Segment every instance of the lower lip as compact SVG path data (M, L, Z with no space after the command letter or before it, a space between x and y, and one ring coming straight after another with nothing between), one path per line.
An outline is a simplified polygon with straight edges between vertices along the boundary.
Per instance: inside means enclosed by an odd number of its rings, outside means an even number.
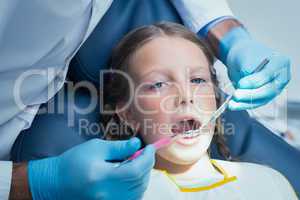
M176 144L177 143L184 146L190 146L196 143L198 140L200 136L200 134L192 137L189 137L179 136L180 137L176 140Z

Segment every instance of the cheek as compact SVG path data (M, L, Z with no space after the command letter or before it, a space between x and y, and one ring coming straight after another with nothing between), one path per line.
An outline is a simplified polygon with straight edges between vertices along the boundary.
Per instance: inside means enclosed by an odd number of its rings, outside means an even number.
M135 100L136 107L139 107L139 110L143 111L144 114L148 114L149 115L157 113L172 113L176 112L175 102L176 98L176 94L173 89L170 89L166 90L159 92L151 94L143 94L139 96L136 97Z
M216 105L216 101L215 94L214 90L212 86L206 85L208 86L199 87L195 87L193 90L194 99L196 104L197 104L196 108L197 108L199 112L203 112L208 114L215 111L217 107Z
M168 128L169 117L168 116L161 107L162 98L157 97L155 98L141 97L139 98L138 98L134 107L133 113L136 120L140 125L139 133L142 138L146 144L152 143L164 137L169 133Z
M135 103L135 105L138 109L138 111L143 113L144 114L148 114L155 113L155 111L159 110L160 106L161 98L157 97L155 97L151 98L147 96L148 97L144 96L146 97L137 97Z

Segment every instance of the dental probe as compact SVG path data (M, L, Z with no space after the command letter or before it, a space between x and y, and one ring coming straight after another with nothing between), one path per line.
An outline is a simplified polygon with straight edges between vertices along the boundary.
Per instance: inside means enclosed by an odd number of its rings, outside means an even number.
M234 91L232 94L228 96L224 102L213 114L209 120L204 123L203 124L199 129L195 130L190 130L185 132L185 134L197 133L199 132L210 123L214 121L225 111L228 106L229 102L232 98L234 94ZM254 73L256 73L262 70L270 61L268 58L265 58L255 69L253 72Z

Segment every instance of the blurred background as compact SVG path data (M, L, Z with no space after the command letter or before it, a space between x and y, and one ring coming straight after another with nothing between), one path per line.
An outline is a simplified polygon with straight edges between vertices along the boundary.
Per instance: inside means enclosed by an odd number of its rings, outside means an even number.
M227 0L234 14L246 27L253 37L264 43L268 46L290 57L292 64L292 78L286 90L272 102L265 106L248 112L290 144L300 149L300 57L298 48L300 47L300 22L299 24L300 14L299 10L300 6L300 1L298 0L275 1L271 0ZM222 71L226 70L220 62L216 62L216 67L219 74L224 74L220 78L222 84L226 85L230 82Z

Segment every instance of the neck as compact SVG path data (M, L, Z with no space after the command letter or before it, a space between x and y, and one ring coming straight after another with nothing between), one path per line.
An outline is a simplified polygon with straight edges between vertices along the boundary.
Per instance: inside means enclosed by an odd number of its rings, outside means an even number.
M165 159L158 155L156 155L156 162L154 168L157 169L164 170L166 171L176 179L189 180L202 178L206 178L214 175L219 174L213 166L207 153L206 152L199 160L194 163L190 164L176 164L169 161Z

